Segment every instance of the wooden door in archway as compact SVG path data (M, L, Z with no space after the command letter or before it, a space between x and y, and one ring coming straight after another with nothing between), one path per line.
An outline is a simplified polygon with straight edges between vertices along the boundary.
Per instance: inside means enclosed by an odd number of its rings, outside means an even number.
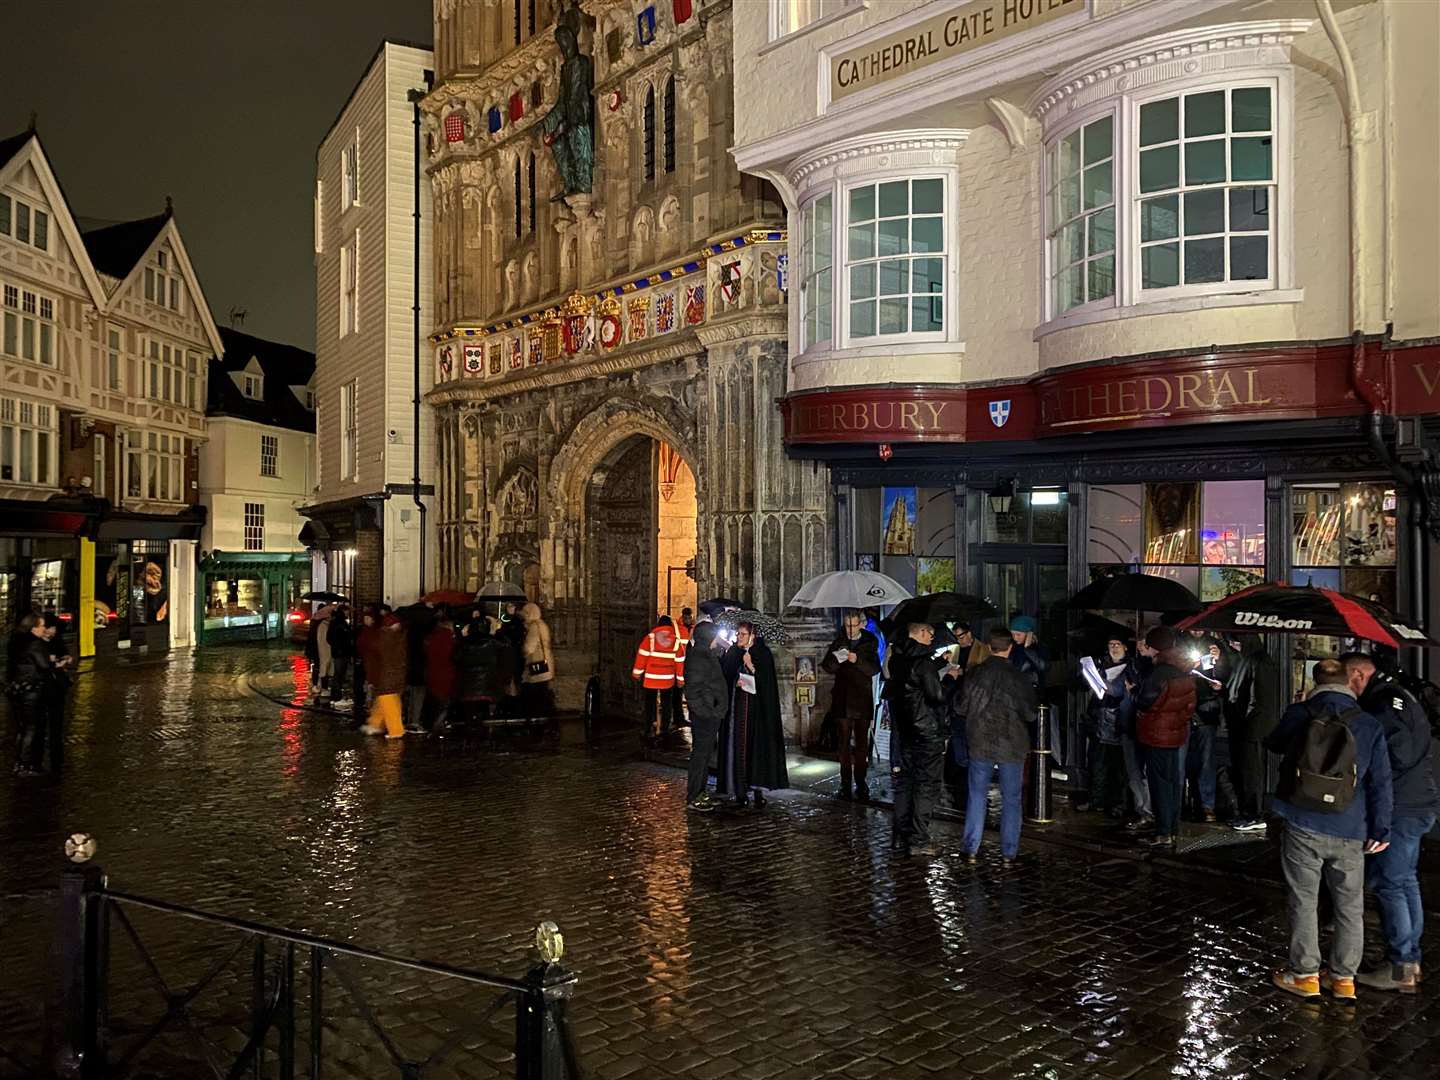
M589 511L593 602L598 638L598 668L603 688L605 709L610 715L641 718L642 688L630 677L636 648L656 617L657 525L654 439L637 437L618 448L602 482L591 489Z

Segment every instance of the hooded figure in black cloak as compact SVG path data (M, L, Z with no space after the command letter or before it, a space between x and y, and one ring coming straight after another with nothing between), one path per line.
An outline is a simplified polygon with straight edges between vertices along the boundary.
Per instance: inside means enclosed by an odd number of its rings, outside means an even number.
M741 806L747 805L750 790L754 789L756 807L762 806L765 800L762 789L788 788L783 728L774 656L750 624L740 623L737 628L736 641L720 660L730 689L730 708L727 722L722 730L719 763L719 790Z

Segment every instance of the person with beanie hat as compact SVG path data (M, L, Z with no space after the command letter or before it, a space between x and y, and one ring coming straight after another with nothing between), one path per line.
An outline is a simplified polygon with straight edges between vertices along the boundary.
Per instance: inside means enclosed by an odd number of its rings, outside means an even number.
M1153 668L1140 685L1135 698L1136 735L1148 781L1156 829L1152 847L1173 849L1177 832L1184 777L1183 754L1196 708L1196 688L1190 673L1190 663L1181 649L1179 636L1173 628L1161 626L1151 629L1145 636L1142 651L1154 658Z

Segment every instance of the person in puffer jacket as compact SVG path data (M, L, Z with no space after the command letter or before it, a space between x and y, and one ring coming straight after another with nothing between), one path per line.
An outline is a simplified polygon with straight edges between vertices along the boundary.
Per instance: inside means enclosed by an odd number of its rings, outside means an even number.
M1183 789L1183 749L1187 742L1196 708L1196 690L1189 659L1179 647L1178 635L1171 627L1153 627L1146 635L1142 652L1153 657L1153 666L1135 695L1136 735L1148 779L1156 831L1151 846L1174 848Z

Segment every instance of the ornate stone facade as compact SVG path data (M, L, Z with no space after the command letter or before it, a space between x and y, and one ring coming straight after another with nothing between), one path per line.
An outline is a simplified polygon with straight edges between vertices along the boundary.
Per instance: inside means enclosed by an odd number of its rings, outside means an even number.
M778 613L800 583L833 562L833 512L825 473L785 458L775 401L786 392L787 333L784 208L768 183L739 173L727 151L732 139L731 0L695 0L694 6L591 0L583 4L579 50L594 61L594 184L590 194L565 196L538 126L555 102L561 57L553 37L554 19L576 20L544 3L532 37L526 0L436 0L438 86L423 104L428 169L435 196L436 385L428 400L438 414L440 584L469 590L494 577L520 581L545 607L559 646L561 705L577 705L580 687L597 670L622 698L635 642L655 616L654 460L638 447L666 443L695 475L698 538L694 570L701 596L730 594ZM483 35L505 34L502 48Z

